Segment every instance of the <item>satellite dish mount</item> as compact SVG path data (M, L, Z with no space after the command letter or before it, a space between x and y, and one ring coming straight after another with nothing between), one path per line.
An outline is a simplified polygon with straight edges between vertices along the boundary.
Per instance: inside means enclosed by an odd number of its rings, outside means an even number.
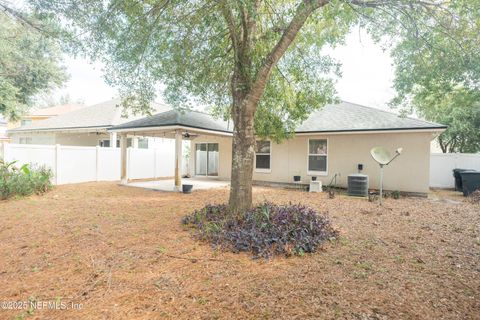
M402 153L403 148L397 148L395 152L395 155L392 157L387 149L383 147L373 147L370 152L374 160L379 164L380 168L380 193L379 197L380 205L382 205L383 187L383 167L389 164L397 157Z

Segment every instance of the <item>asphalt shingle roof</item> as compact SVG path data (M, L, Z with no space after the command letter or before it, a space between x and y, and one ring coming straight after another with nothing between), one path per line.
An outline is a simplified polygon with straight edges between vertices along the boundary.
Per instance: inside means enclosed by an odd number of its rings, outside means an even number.
M312 113L307 120L302 123L296 130L296 133L364 131L383 130L429 129L441 129L446 127L442 125L418 119L403 117L393 113L348 102L340 102L342 103L331 105L326 105L321 109ZM225 132L232 132L232 125L228 126L226 122L218 120L207 114L195 111L185 111L172 110L165 112L112 127L111 130L124 129L130 129L152 127L172 126L176 125Z
M112 130L122 129L155 127L172 126L183 126L192 128L203 129L222 132L232 132L231 128L227 122L217 119L208 114L202 112L190 110L170 110L165 112L159 113L152 116L136 120L112 127Z
M119 99L114 99L90 106L85 107L44 120L36 121L28 125L9 130L9 133L21 132L59 130L98 128L108 128L112 126L120 124L143 117L145 115L131 115L127 117L122 117L122 107L120 106L121 100ZM163 111L170 110L168 106L156 103L152 105L155 111Z
M360 105L348 102L340 102L342 103L331 105L326 105L321 109L312 113L307 120L302 123L296 130L297 133L314 132L370 131L375 130L394 130L417 129L437 129L446 128L445 126L435 123L407 117L402 117L394 113Z
M43 131L67 129L107 128L114 130L169 126L175 125L221 132L232 132L232 124L215 118L208 114L202 112L186 110L172 110L167 105L155 104L154 109L162 112L146 117L139 115L126 118L122 117L122 108L116 106L120 104L119 98L95 105L79 109L51 118L33 123L22 127L9 130L9 133L35 131ZM314 112L296 129L296 133L335 132L358 131L419 129L441 129L446 127L442 125L418 119L403 117L393 113L348 102L343 102L333 105L326 105L321 109Z

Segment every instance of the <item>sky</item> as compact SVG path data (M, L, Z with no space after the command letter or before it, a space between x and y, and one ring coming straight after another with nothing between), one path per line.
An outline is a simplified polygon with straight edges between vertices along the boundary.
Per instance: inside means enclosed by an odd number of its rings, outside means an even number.
M394 94L392 87L393 75L392 61L388 53L383 51L380 47L373 42L366 32L355 29L348 36L345 45L329 50L329 54L341 63L343 76L337 83L336 88L339 96L342 100L378 108L388 110L387 104ZM82 100L88 105L98 103L110 99L116 95L116 90L104 82L101 63L93 63L84 59L76 59L67 57L65 62L67 71L70 75L70 79L63 88L55 91L54 97L58 98L67 94L75 101ZM161 97L157 100L162 101Z

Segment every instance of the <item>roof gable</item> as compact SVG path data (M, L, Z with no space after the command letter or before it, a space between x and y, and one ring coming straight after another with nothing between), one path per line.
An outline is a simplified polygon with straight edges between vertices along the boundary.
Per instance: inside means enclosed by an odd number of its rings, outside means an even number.
M183 126L193 128L224 132L232 132L227 122L217 119L206 113L190 110L170 110L168 111L156 114L149 117L146 117L126 123L113 127L112 130L130 129L139 128L157 127L178 126Z

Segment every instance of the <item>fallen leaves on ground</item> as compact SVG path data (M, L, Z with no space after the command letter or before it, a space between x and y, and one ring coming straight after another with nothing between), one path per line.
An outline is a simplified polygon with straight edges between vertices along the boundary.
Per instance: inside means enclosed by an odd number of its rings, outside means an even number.
M197 242L181 223L182 216L208 204L224 202L228 197L228 189L196 191L188 195L117 186L113 183L88 183L55 187L48 195L0 202L0 296L3 301L62 301L82 304L80 309L56 310L0 310L0 318L21 317L59 319L223 319L310 319L326 318L369 319L440 319L477 318L480 313L480 218L478 206L465 202L436 200L421 198L386 199L383 208L364 199L350 198L339 194L333 199L328 199L328 195L272 188L254 188L255 200L282 203L304 203L321 212L328 212L334 225L341 233L338 241L325 245L321 251L299 257L252 260L249 254L237 254L213 250L208 244Z

